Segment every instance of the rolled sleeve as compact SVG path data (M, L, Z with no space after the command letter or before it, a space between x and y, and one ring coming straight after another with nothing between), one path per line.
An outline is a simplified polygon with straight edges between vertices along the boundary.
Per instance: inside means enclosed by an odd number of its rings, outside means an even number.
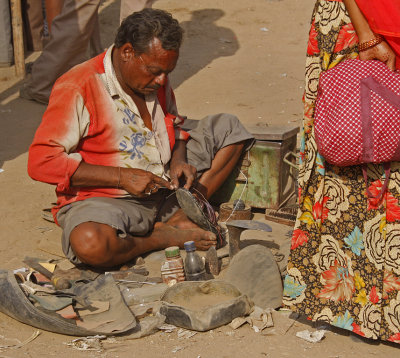
M185 131L181 128L180 127L176 127L175 130L175 136L176 140L183 140L187 141L189 139L190 135L189 133Z

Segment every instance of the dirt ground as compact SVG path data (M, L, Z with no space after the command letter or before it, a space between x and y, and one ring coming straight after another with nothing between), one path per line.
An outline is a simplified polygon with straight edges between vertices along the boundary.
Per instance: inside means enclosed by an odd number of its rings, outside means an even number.
M304 59L309 22L314 0L254 0L247 2L236 0L193 0L189 1L159 0L154 6L170 11L182 24L187 33L178 65L171 77L174 86L180 112L192 118L200 118L210 113L227 112L236 114L245 124L284 125L300 125ZM74 338L44 331L30 343L18 348L3 347L28 339L37 329L18 322L0 313L0 357L133 357L243 357L358 357L394 357L399 355L398 346L385 343L365 341L342 331L329 329L323 342L313 344L296 337L296 332L307 329L313 331L317 328L302 318L292 319L287 311L275 314L275 327L267 329L262 334L256 333L247 325L234 331L228 326L195 335L189 339L178 338L176 331L169 333L160 332L138 340L132 340L127 337L118 337L104 341L104 351L79 351L65 345ZM32 181L26 173L27 150L45 109L44 105L20 99L17 94L22 81L14 76L14 68L0 68L0 168L4 170L0 174L0 269L14 269L20 267L24 256L55 258L62 255L59 242L61 232L59 228L41 218L41 210L50 206L54 199L54 188L49 185ZM112 44L119 17L119 0L107 0L102 4L100 17L103 46ZM272 237L289 240L285 235L289 227L272 224L273 228ZM27 55L26 62L38 57L36 53Z

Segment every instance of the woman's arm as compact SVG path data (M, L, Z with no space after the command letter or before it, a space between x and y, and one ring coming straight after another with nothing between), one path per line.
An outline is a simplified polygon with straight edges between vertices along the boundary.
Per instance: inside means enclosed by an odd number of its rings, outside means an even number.
M372 31L369 25L367 20L359 9L355 0L343 0L347 11L348 12L356 32L359 39L359 43L362 44L374 39L378 36ZM372 47L367 48L359 53L359 58L362 60L371 60L375 59L384 62L391 70L395 70L395 64L396 58L395 54L385 40Z

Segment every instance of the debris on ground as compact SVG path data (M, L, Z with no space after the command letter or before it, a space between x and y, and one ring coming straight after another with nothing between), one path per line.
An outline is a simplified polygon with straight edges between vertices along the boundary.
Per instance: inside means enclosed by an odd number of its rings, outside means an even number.
M68 347L69 346L75 349L82 351L91 351L102 352L104 349L101 341L107 338L105 335L97 335L95 336L91 336L79 338L75 339L68 343L66 343Z
M198 333L190 330L183 329L179 329L177 333L179 339L188 339L197 334Z
M174 353L175 353L184 349L184 347L180 346L176 346L178 347L173 348L171 352Z
M27 256L23 261L26 266L8 273L6 278L11 281L14 279L23 293L34 312L43 308L56 318L62 317L69 327L56 329L52 326L44 328L59 333L85 337L71 341L68 345L79 350L103 351L101 340L110 334L114 335L123 332L128 333L121 339L126 340L141 338L161 330L165 333L177 332L177 339L188 339L196 335L198 331L208 331L212 337L212 329L227 324L236 314L238 318L231 322L231 328L235 330L247 322L257 334L270 327L274 327L273 316L273 306L267 304L264 296L259 301L263 304L253 308L253 303L259 296L248 299L248 292L244 292L230 282L226 276L224 280L216 279L211 275L203 283L186 281L169 288L156 273L153 277L149 277L149 267L154 272L154 264L159 266L160 256L153 259L150 254L146 259L138 258L135 263L125 265L116 271L102 272L93 271L89 268L77 268L66 259L47 260ZM242 250L234 257L236 262L248 251L252 252L251 259L241 263L240 268L244 279L251 287L258 286L265 287L264 281L260 284L260 275L252 271L243 273L243 266L247 267L249 262L254 263L260 250L268 252L268 259L276 273L276 280L281 290L281 276L274 256L270 253L269 249L259 245L253 245ZM205 323L200 327L191 325L187 326L173 320L176 310L180 310L195 321ZM230 307L229 314L220 322L214 322L215 312L223 311L226 306ZM244 311L237 311L239 305L243 300L247 305ZM268 275L268 287L271 292L271 275ZM214 252L219 266L220 253ZM230 261L228 272L235 266ZM60 281L65 281L68 285L61 287ZM189 286L197 289L186 292ZM281 295L280 290L273 298ZM172 305L173 314L168 311ZM175 292L171 301L171 292Z
M0 345L0 351L8 349L17 349L31 342L38 337L41 333L41 331L37 330L26 340L22 342L21 341L17 339L13 339L5 338L4 336L0 336L0 339L2 339L6 341L11 341L11 340L16 342L18 343L5 345Z
M324 338L326 331L327 330L319 330L312 332L311 332L308 330L304 330L296 333L296 336L311 343L315 343L319 342Z
M171 333L176 329L178 328L174 325L170 324L162 324L162 325L158 327L158 329L166 333Z
M248 322L246 318L244 317L237 317L230 323L230 327L235 330L242 326L244 324Z
M257 333L262 332L265 328L269 328L274 326L272 315L273 309L269 308L267 309L263 309L255 305L253 312L247 317L237 317L230 323L230 327L235 330L243 325L243 324L248 323L253 329Z

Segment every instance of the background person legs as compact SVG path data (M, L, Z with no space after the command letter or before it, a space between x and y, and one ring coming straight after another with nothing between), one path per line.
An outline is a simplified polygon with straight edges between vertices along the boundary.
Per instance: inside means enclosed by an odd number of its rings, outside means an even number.
M56 79L71 68L87 59L87 51L89 43L95 31L98 31L98 8L101 0L65 0L61 13L54 18L51 29L51 36L49 42L44 49L41 55L35 62L32 67L32 74L25 84L20 93L21 97L34 100L43 103L48 103L51 90ZM102 51L98 36L95 42L97 48L90 54L95 55Z

